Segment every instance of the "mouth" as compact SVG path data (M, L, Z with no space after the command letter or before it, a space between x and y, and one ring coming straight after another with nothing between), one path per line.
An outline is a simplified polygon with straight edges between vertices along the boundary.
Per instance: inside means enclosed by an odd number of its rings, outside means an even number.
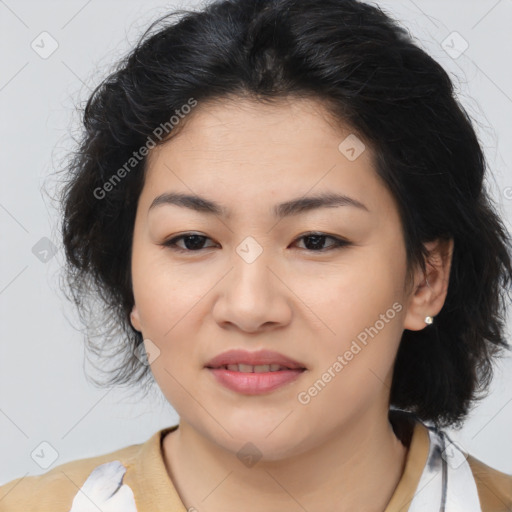
M289 371L291 370L296 371L305 371L307 368L292 368L278 364L251 365L245 364L227 364L229 365L211 366L206 366L206 368L213 369L222 369L231 371L235 372L250 373L264 373L268 372Z
M219 355L210 361L205 367L215 379L216 382L231 390L244 395L257 395L272 392L297 380L307 369L305 365L276 352L272 351L249 352L241 350L232 350Z
M302 363L294 360L289 357L277 352L268 350L261 350L256 352L252 352L245 350L230 350L220 354L209 361L204 367L214 369L222 369L239 372L250 373L255 373L274 372L286 370L304 370L308 368Z

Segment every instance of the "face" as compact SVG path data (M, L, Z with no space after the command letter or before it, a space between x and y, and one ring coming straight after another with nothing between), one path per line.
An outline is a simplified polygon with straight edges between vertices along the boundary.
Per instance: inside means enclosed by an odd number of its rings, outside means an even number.
M317 102L309 99L265 107L246 100L226 101L197 105L179 134L150 152L144 188L139 198L133 237L132 274L135 303L131 317L133 326L143 334L156 383L187 427L234 453L248 440L255 444L267 459L279 459L316 446L370 411L386 412L393 363L407 317L407 298L404 294L406 255L399 215L394 200L374 170L370 148L355 140L349 127L334 126ZM206 365L214 357L230 349L275 351L301 364L305 371L296 372L278 388L252 394L225 386ZM195 195L219 206L217 213L193 207L191 203L159 201L151 207L156 197L169 193ZM317 207L277 208L280 204L328 194L346 196L352 199Z

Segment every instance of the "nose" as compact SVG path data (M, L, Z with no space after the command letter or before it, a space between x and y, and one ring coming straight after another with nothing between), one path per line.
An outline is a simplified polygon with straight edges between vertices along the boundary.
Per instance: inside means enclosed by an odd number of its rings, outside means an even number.
M274 269L270 267L267 260L261 256L252 263L248 263L242 259L234 260L234 267L218 285L216 300L213 309L213 317L222 328L237 328L245 332L254 333L271 329L282 328L290 322L292 317L292 300L293 294L285 284L282 276Z

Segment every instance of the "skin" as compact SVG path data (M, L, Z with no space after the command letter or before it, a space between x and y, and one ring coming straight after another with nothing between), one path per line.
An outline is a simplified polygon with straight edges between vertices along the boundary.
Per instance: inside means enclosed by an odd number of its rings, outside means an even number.
M150 366L158 386L180 417L179 429L163 438L165 466L185 506L204 512L223 511L384 511L403 473L407 449L396 437L388 420L389 394L395 356L404 329L425 329L425 317L438 315L446 297L453 246L434 241L427 245L433 254L426 277L418 268L412 288L406 289L406 255L399 215L394 199L374 170L370 146L352 162L337 147L353 130L332 122L319 102L311 99L284 101L269 107L244 98L199 104L187 118L178 135L150 151L146 179L138 204L133 236L132 274L135 303L131 316L132 325L143 334L149 353L160 351ZM275 350L303 363L308 369L298 379L275 391L259 396L242 395L219 385L204 365L214 356L232 348ZM396 303L402 307L350 362L307 404L299 403L297 394L310 388L365 329L374 325ZM275 204L324 191L345 194L365 204L369 211L346 206L317 209L277 221L270 212ZM162 205L147 212L155 196L169 191L201 195L230 209L231 217L221 218L174 205ZM164 241L190 231L207 237L199 251L181 254L161 245ZM248 235L255 239L264 252L250 265L235 250ZM328 250L334 242L329 237L315 245L301 237L313 230L350 241L352 245ZM262 458L249 468L236 455L248 441L256 446ZM182 240L177 246L193 249Z

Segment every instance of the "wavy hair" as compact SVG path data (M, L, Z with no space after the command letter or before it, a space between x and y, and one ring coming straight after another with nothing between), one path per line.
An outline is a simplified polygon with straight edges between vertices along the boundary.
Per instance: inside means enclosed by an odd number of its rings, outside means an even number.
M87 329L86 344L91 352L119 357L115 366L108 356L110 368L102 370L108 379L100 385L150 383L150 367L141 360L142 335L130 325L130 312L134 303L131 279L131 248L136 207L144 182L146 157L129 160L150 138L158 145L170 139L187 121L185 115L167 137L155 138L155 128L164 124L192 98L199 102L244 96L266 104L285 99L314 98L323 102L334 119L349 125L375 152L376 171L396 199L402 223L409 277L417 264L424 270L428 255L424 243L441 238L455 240L452 265L446 302L435 323L420 331L404 331L395 364L389 405L412 412L440 427L460 423L476 400L483 398L493 376L493 361L508 347L505 330L512 271L512 241L484 185L487 164L470 118L456 97L451 79L441 65L415 44L408 32L379 7L353 0L224 0L210 3L199 10L178 10L155 20L133 48L89 96L84 112L81 138L66 167L66 182L59 197L62 208L62 232L66 258L65 283ZM124 166L123 178L99 198L98 191ZM98 322L100 333L93 336L94 321Z

